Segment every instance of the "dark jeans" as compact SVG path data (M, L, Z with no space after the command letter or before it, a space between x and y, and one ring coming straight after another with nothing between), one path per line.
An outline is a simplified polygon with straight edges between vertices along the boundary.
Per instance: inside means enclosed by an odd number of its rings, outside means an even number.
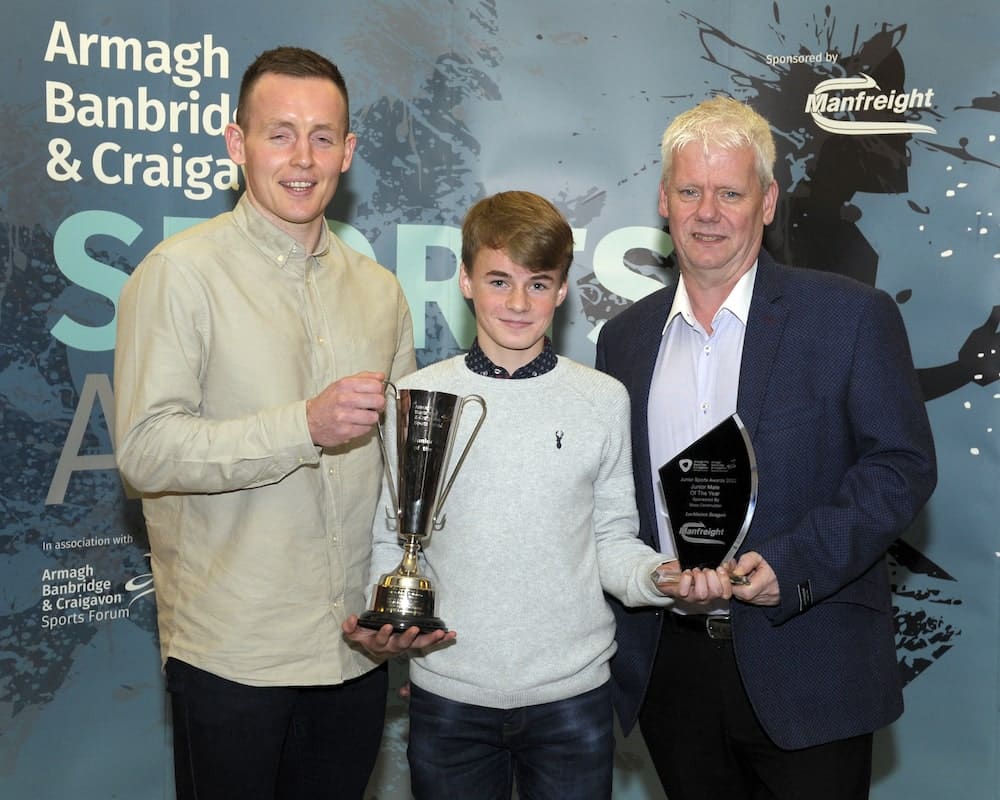
M313 687L253 687L229 681L171 658L166 665L167 687L170 693L173 719L175 779L178 800L314 800L321 798L361 798L378 754L384 720L388 678L385 666L341 685Z
M800 750L783 750L776 746L762 729L745 692L737 667L732 641L711 639L707 634L677 626L669 613L664 621L659 649L639 721L642 734L661 782L670 800L702 800L715 797L738 800L863 800L869 796L873 736L868 734Z
M507 710L490 708L451 701L412 686L410 702L410 729L408 749L412 791L416 800L509 800L515 779L520 800L605 800L611 797L614 739L610 683L599 688L567 700Z

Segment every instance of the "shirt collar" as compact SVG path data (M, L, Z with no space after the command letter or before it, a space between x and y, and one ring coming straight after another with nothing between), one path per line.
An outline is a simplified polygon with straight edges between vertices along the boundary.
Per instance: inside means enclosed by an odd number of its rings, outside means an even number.
M752 297L758 263L756 260L752 267L740 278L716 313L716 319L725 309L738 319L746 327L749 315L749 309ZM675 317L681 316L688 325L694 325L694 315L682 273L678 279L678 286L662 332L664 335Z
M330 247L330 235L328 226L324 223L317 246L312 253L306 253L305 248L293 237L279 228L261 214L244 192L233 211L233 215L237 224L260 251L279 268L284 268L290 264L302 263L310 256L318 258L326 254Z
M535 377L545 374L555 368L558 358L554 351L550 338L545 336L542 352L527 364L520 367L512 375L504 368L497 365L483 352L476 338L465 357L465 363L468 368L477 374L489 377L507 379L521 379Z

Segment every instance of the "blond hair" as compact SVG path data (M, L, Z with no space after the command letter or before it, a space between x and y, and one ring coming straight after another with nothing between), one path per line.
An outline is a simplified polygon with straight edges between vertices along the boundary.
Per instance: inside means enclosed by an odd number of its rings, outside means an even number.
M757 175L762 189L766 190L773 180L773 168L776 157L775 143L768 121L748 105L724 96L716 96L677 116L670 124L664 133L661 144L662 168L662 184L667 184L672 166L673 154L690 143L700 143L706 151L711 146L731 150L749 146L754 150Z

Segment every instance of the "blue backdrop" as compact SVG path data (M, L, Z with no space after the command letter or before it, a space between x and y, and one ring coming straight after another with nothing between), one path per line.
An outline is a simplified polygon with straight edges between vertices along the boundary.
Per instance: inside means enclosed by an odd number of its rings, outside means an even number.
M997 533L1000 270L997 16L993 0L808 3L638 0L594 4L457 0L299 0L290 7L245 3L16 0L0 35L0 421L0 794L12 798L172 797L169 730L155 637L155 610L139 504L127 496L115 470L109 425L116 297L127 274L164 235L232 207L238 176L219 136L234 107L242 69L261 51L282 43L313 47L337 61L348 79L359 152L329 213L342 236L398 273L412 307L421 363L448 356L470 344L473 320L455 285L460 219L476 198L503 189L526 188L552 198L574 225L577 240L570 295L554 330L558 349L587 364L602 322L673 277L669 239L656 212L660 133L674 114L719 91L747 101L773 120L783 199L767 242L780 260L849 274L889 291L904 314L936 436L942 480L927 510L891 553L906 707L902 720L877 736L875 798L998 797L998 548ZM372 797L406 797L404 704L394 698ZM616 798L661 798L637 733L618 743Z

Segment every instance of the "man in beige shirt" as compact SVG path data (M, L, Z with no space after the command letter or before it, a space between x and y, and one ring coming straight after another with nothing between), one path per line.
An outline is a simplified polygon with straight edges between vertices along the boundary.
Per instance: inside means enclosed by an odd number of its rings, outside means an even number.
M347 247L327 226L323 214L354 154L345 82L336 66L312 51L283 47L261 54L243 76L236 122L225 130L227 152L244 170L246 189L235 209L162 242L139 266L121 293L115 366L117 455L122 475L141 493L151 546L161 648L172 703L176 791L179 798L361 797L377 754L384 717L386 669L344 640L340 627L350 612L362 607L383 464L373 429L384 406L383 379L396 380L415 369L410 313L399 284L389 271Z

